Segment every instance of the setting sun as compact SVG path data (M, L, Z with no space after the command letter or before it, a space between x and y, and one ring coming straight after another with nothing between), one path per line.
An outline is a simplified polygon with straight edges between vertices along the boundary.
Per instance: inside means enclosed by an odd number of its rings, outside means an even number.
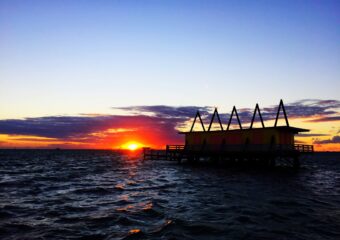
M126 143L121 146L123 149L127 149L131 151L138 150L136 149L141 148L142 145L140 143L134 142L130 142Z
M128 149L134 151L132 150L136 150L138 147L138 145L133 143L133 144L128 145Z

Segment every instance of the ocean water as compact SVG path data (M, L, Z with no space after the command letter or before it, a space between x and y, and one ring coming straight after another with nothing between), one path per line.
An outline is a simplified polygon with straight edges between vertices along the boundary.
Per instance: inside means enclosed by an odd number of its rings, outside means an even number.
M162 161L141 161L139 157L110 151L38 151L0 150L0 239L263 239L340 239L340 157L338 153L316 154L310 159L303 162L303 167L298 171L278 169L273 171L257 169L235 169L207 166L191 166Z

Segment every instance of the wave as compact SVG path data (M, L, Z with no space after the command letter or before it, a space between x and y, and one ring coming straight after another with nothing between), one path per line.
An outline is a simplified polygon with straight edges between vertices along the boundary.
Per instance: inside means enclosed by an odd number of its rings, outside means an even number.
M0 151L1 158L0 167L0 239L7 239L193 239L339 239L340 216L338 211L340 186L336 180L340 179L340 161L320 157L306 163L302 170L296 173L256 171L234 171L229 169L181 166L172 163L152 161L127 161L127 157L111 151L59 151L52 154L43 151L13 152Z

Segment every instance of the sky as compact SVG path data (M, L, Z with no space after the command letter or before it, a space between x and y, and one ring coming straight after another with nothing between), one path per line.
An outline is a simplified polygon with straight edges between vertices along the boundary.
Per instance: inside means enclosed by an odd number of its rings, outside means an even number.
M226 118L235 104L243 114L243 123L249 123L249 115L256 103L268 110L268 125L272 119L270 113L282 98L287 106L291 125L310 129L310 134L299 137L298 141L308 144L314 144L318 150L340 150L340 26L340 1L319 1L213 1L128 1L78 1L0 0L0 148L25 147L116 148L123 147L130 142L158 147L170 143L180 143L184 140L176 132L187 129L198 108L208 117L216 106Z

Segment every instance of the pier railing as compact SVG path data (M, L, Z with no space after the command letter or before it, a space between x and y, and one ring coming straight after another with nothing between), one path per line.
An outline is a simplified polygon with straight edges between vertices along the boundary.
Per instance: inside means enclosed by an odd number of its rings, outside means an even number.
M167 152L176 151L176 152L183 151L209 151L222 152L229 151L233 152L240 151L240 152L245 151L266 152L271 151L294 151L302 153L310 153L314 152L313 145L293 144L279 144L275 145L261 144L232 144L220 145L216 145L210 144L212 145L167 145L166 150Z
M152 149L150 148L147 147L143 148L143 159L146 160L150 159L163 160L167 160L167 150Z
M219 155L242 154L279 154L277 155L285 154L310 153L314 152L313 145L291 144L279 144L275 145L261 144L227 144L223 145L167 145L165 149L161 150L157 149L145 148L143 150L144 160L150 159L161 160L171 160L180 158L184 155L198 154Z
M309 145L295 144L294 146L295 150L299 151L300 152L306 153L310 152L314 152L314 148L313 145Z
M167 145L166 148L166 150L171 151L184 150L185 146L186 145Z

